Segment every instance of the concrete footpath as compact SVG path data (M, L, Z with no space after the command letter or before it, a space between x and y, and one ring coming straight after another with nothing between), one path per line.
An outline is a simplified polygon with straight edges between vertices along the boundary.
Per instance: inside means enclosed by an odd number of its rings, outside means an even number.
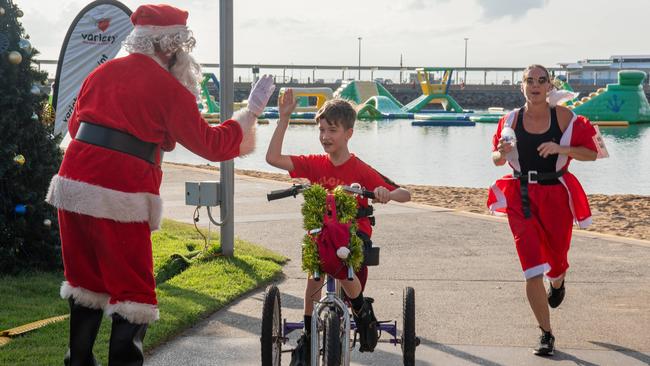
M422 205L392 204L375 206L377 221L372 241L381 248L381 266L371 267L366 295L375 298L375 311L380 320L396 319L401 330L402 289L411 285L416 291L416 331L422 342L416 351L417 365L558 365L650 365L650 242L576 231L569 257L571 266L566 282L567 296L560 308L550 310L556 341L555 357L541 358L533 355L531 351L540 334L527 303L523 277L507 223L502 219ZM290 321L301 321L305 277L300 268L300 241L303 234L300 211L301 197L267 202L266 192L289 186L285 183L243 176L235 176L235 236L262 245L289 257L291 261L284 267L284 278L276 283L282 293L282 317ZM260 335L263 289L258 289L151 352L145 364L150 366L177 365L260 365ZM193 208L184 205L184 181L218 180L218 172L165 164L162 193L165 203L164 217L191 223ZM401 348L381 343L373 354L353 351L352 365L402 365ZM283 353L283 365L289 365L290 353ZM204 210L201 214L202 223L207 226L207 215ZM289 346L295 346L295 334Z

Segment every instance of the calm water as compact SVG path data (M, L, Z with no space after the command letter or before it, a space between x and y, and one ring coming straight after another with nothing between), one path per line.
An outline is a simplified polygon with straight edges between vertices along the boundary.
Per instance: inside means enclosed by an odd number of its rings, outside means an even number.
M477 124L473 127L416 127L410 125L410 120L370 121L358 121L355 127L354 135L350 142L351 151L385 175L399 183L447 186L487 187L497 178L510 171L505 167L495 167L491 162L491 139L497 124ZM650 195L650 124L620 128L601 128L610 157L592 162L572 161L570 169L580 179L587 193L622 194L626 193ZM286 134L283 152L289 154L323 153L318 139L318 130L316 126L290 126ZM275 121L271 120L271 124L258 126L257 150L249 157L235 159L235 168L275 172L282 172L268 165L265 161L266 147L275 128ZM175 151L165 154L164 161L198 164L209 163L177 144Z

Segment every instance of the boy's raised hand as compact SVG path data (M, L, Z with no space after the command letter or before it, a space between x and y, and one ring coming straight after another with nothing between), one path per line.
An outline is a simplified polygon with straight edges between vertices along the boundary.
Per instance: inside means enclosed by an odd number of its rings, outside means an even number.
M287 122L290 118L297 104L297 99L294 99L293 91L290 87L282 93L278 99L278 106L280 121Z

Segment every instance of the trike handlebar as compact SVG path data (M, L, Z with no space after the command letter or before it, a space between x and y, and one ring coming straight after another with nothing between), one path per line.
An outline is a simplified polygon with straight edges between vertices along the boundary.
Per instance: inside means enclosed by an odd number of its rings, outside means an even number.
M270 201L284 198L289 197L295 197L306 189L307 189L311 186L308 184L293 184L290 188L278 190L275 190L267 194L267 200ZM362 189L359 185L354 184L350 186L346 185L342 186L343 190L355 194L371 199L375 198L374 192Z
M284 198L293 196L294 198L305 189L309 187L308 185L299 184L295 184L291 187L286 189L275 190L267 194L267 200L270 201Z

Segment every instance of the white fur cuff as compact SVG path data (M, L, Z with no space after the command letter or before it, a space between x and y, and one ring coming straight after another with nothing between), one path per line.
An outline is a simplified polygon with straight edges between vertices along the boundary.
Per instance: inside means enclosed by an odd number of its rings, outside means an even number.
M88 290L81 287L75 287L71 285L67 281L63 281L60 290L60 296L64 299L73 298L76 303L92 309L104 309L108 303L110 296L104 293L99 293Z
M240 144L240 156L249 154L253 152L255 148L255 129L257 118L254 113L247 108L244 108L234 113L232 119L233 120L237 121L242 129L243 136L242 141Z
M156 305L127 301L123 302L118 302L114 304L108 304L105 309L105 314L109 316L116 313L128 320L130 323L137 324L146 324L151 323L159 319L159 311Z

